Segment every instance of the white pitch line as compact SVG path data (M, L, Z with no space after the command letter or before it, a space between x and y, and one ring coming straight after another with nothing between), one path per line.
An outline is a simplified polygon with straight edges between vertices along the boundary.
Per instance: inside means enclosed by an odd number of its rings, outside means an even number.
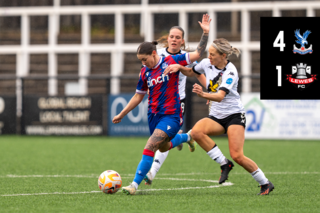
M24 196L43 195L60 195L79 194L98 193L102 192L100 191L89 191L87 192L60 192L46 193L42 193L24 194L14 194L0 195L1 196L5 197L14 196ZM226 182L221 185L214 185L202 187L192 187L178 188L160 189L150 189L136 190L139 191L163 191L182 190L197 189L216 188L224 186L230 186L234 184L230 182ZM206 180L200 179L202 180L196 179L198 180L192 179L188 179L170 178L157 178L159 179L168 180L187 181L200 181L217 183L219 182L215 180Z
M10 175L0 176L0 178L97 178L100 176L98 175L67 175L16 175L8 174Z
M199 172L195 173L174 173L176 174L168 173L162 173L156 175L158 176L168 176L173 175L180 176L197 175L220 175L220 173L204 173ZM300 175L309 174L320 174L320 172L308 172L304 171L306 172L264 172L265 174L284 175L291 175L296 174ZM248 172L232 172L231 175L248 175ZM132 175L127 175L130 176ZM132 176L134 176L133 174Z
M100 176L95 174L87 175L18 175L8 174L10 175L6 175L0 176L0 178L97 178ZM177 174L169 173L159 173L161 174L157 174L157 176L174 176L172 175L179 176L200 175L220 175L220 173L175 173ZM295 175L293 174L300 175L319 174L320 174L320 172L310 172L304 171L306 172L264 172L265 174L278 175ZM127 178L134 177L135 174L125 174L120 176L123 178ZM230 174L235 175L248 175L247 171L242 173L233 172Z
M168 191L171 190L169 191L174 190L181 190L196 189L214 188L216 188L224 186L229 186L233 185L233 183L227 182L226 182L221 185L216 185L204 187L192 187L180 188L164 189L153 189L137 190L138 191L160 191L164 190Z
M81 194L96 193L101 193L101 191L90 191L86 192L61 192L45 193L41 193L25 194L16 194L0 195L3 196L24 196L39 195L62 195L77 194Z

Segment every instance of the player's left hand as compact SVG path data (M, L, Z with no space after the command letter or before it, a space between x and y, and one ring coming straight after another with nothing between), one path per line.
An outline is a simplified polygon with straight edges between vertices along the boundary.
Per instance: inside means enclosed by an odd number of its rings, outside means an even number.
M203 97L203 90L201 86L199 84L195 83L193 86L192 92L196 93L199 97Z
M207 14L204 14L202 18L202 22L198 21L198 22L203 30L204 33L209 33L210 27L210 23L212 19L209 18L211 17Z
M165 75L179 71L181 65L177 64L172 64L170 65L164 70L163 75Z

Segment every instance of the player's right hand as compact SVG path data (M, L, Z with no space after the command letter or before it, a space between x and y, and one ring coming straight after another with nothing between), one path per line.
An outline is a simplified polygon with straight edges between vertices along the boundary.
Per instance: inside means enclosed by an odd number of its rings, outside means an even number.
M170 65L164 70L163 75L165 75L179 71L179 70L181 66L182 65L176 64L172 64Z
M116 124L121 122L122 118L120 115L116 115L113 119L112 122Z

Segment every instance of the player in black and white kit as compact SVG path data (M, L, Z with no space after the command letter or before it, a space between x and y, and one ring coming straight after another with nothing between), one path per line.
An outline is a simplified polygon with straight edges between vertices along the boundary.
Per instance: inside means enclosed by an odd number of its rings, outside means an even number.
M185 48L184 35L184 31L180 26L175 26L170 29L169 34L162 37L157 41L165 47L157 50L158 56L166 57L170 55L174 55L186 53ZM154 161L150 170L144 179L146 185L151 185L154 178L160 169L168 155L170 151L162 152L158 150L155 154ZM180 72L179 77L179 88L180 102L183 114L184 115L186 111L185 106L186 95L185 90L187 77ZM197 75L198 79L201 84L204 85L206 80L204 75ZM195 63L185 66L190 68L197 64ZM180 151L182 148L183 144L176 147ZM190 151L193 152L195 147L189 147ZM181 129L178 133L182 133Z
M209 136L216 136L226 133L228 136L230 154L233 160L249 172L256 181L260 184L261 188L259 195L268 195L274 189L274 185L267 179L262 171L255 162L250 159L243 154L243 149L245 138L245 110L240 100L240 96L237 90L239 79L237 69L227 58L232 54L240 55L240 51L236 48L231 46L226 39L215 39L209 48L209 58L203 60L192 68L171 65L165 70L164 74L171 72L175 72L179 70L188 76L192 76L206 74L206 87L209 92L203 92L202 87L198 84L194 84L192 91L201 97L210 101L209 110L209 116L198 121L192 129L191 134L192 139L196 141L207 153L211 158L221 165L221 175L219 181L220 185L228 179L228 175L234 165L231 161L226 158L216 144Z

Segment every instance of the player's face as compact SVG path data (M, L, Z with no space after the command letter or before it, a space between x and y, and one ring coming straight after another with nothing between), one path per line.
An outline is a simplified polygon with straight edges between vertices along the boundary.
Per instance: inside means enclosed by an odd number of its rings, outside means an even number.
M209 54L208 58L209 58L211 64L219 68L220 68L225 65L226 58L226 54L222 54L222 56L217 50L217 49L212 46L210 46L209 49Z
M178 29L174 29L170 30L168 38L168 48L169 52L174 53L175 53L179 52L182 44L184 44L184 40L182 36L182 32Z
M151 55L141 54L137 54L137 58L141 61L142 65L144 65L149 68L151 69L156 65L155 62L155 50Z

